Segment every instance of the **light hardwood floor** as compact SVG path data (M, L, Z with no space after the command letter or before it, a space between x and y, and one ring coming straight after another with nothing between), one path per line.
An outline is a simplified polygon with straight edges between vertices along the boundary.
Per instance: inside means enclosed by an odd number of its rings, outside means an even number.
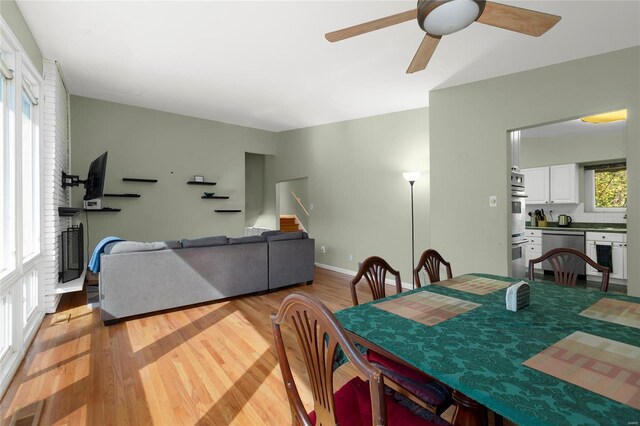
M290 424L290 413L273 344L269 314L276 311L284 297L291 292L302 291L315 294L333 311L350 306L349 276L318 268L313 286L301 285L262 295L243 297L133 319L106 327L99 321L99 311L87 308L85 292L64 295L57 314L47 315L14 380L0 403L0 424L8 424L15 410L40 400L45 400L41 424L102 425L228 425L277 425ZM337 385L353 375L353 371L349 367L338 370ZM52 325L61 313L72 315L68 323ZM302 362L300 358L291 360L296 371L301 371ZM307 387L301 386L305 401L312 401ZM360 302L371 300L365 291L359 293Z

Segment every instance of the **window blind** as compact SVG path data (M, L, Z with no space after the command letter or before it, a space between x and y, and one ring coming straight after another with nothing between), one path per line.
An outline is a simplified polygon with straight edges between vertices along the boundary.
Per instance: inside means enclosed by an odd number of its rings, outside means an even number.
M13 79L13 72L1 58L1 54L0 56L0 72L4 78L8 80Z
M618 162L616 163L612 163L595 165L585 166L584 171L591 170L603 172L614 172L619 171L626 170L626 162Z

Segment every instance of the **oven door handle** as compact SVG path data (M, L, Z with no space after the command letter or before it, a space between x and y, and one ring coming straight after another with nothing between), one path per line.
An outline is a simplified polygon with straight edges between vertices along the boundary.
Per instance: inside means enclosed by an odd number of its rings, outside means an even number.
M516 246L525 244L529 242L530 241L526 240L524 241L516 242L512 242L512 246Z

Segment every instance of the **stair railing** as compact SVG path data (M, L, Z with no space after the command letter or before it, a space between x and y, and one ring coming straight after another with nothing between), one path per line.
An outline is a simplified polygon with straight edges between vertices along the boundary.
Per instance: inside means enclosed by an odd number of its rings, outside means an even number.
M296 195L292 190L291 193L296 201L303 210L307 215L308 217L309 215L309 213L302 203L301 200L301 198Z

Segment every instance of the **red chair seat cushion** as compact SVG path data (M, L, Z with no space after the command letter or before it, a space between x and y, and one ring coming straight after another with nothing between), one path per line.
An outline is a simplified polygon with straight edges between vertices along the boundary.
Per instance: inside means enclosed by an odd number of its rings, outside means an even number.
M342 426L372 426L372 408L368 383L357 377L355 377L338 390L334 395L335 406L338 423ZM425 426L432 426L441 424L440 422L434 421L428 421L404 408L392 398L386 395L387 425L393 425L404 426L408 425ZM316 415L314 410L309 415L312 424L316 425Z
M380 368L383 374L421 399L433 407L439 408L438 413L447 408L451 403L450 391L438 381L414 368L404 365L374 351L368 350L366 357L370 362Z

